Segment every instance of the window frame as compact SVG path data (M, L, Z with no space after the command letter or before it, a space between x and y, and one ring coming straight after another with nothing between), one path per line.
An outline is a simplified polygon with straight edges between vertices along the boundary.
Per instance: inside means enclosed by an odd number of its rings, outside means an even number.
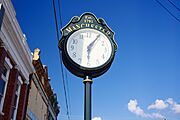
M9 79L10 71L12 68L12 66L10 62L10 59L6 57L4 62L4 66L7 70L6 76L5 77L2 73L1 78L5 83L4 90L1 101L0 102L0 112L3 116L4 115L3 111L4 101L6 93L8 81Z
M17 87L18 84L18 90L15 91L15 95L17 95L17 99L15 104L14 103L12 107L13 109L16 109L14 110L14 113L12 113L13 115L12 117L11 120L16 120L16 116L17 116L18 104L19 104L20 93L21 93L21 86L24 83L22 82L22 78L20 76L18 76L18 82L17 82L16 87ZM15 106L14 105L15 105Z

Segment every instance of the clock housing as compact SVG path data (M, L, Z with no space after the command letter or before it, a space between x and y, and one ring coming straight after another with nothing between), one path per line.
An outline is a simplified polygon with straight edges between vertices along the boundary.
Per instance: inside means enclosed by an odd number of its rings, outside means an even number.
M63 35L60 41L59 42L59 47L62 52L62 58L63 62L67 69L75 75L83 78L87 76L94 78L99 76L106 72L110 67L114 58L115 54L116 49L117 51L117 46L114 40L114 34L105 23L103 19L97 19L93 14L89 13L84 13L80 18L78 17L74 17L68 25L62 29L62 35Z

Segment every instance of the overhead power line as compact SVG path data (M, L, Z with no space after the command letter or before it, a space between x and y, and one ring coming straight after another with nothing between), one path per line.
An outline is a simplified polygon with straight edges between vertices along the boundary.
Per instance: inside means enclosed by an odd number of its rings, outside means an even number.
M70 116L69 107L67 95L65 81L64 72L62 62L62 54L60 50L59 51L60 59L60 63L62 64L60 64L62 79L63 83L63 87L65 95L65 100L67 112L68 120L70 120ZM58 25L57 16L55 2L56 1L52 0L53 4L53 8L55 21L56 31L57 41L59 42L60 37L59 36L59 32L60 34ZM60 12L60 7L59 4L60 6L60 1L58 1L59 10L59 14L62 14L60 13L61 11ZM61 15L60 16L60 23L62 29L62 22Z
M59 34L58 25L56 13L55 1L53 0L52 0L53 2L53 8L55 20L56 31L57 41L59 41Z
M67 99L68 107L68 111L69 115L68 116L70 120L70 117L69 117L71 114L70 105L71 107L70 102L69 89L68 81L67 76L67 72L65 68L64 72L66 83L67 88L66 86L67 90L66 88L67 92L67 97L68 95ZM60 29L62 29L63 25L62 24L62 18L61 5L61 0L58 0L58 4L59 16ZM60 57L61 57L61 66L62 64L62 53ZM64 82L65 82L65 81L64 80Z
M70 110L69 109L68 98L67 95L68 97L67 93L66 89L67 91L66 87L65 83L66 85L65 81L64 72L62 62L62 54L60 50L59 51L60 57L61 67L62 75L63 83L63 87L65 94L65 99L67 112L68 120L70 120L70 111L69 113Z
M69 89L69 84L68 83L67 72L65 68L64 72L65 70L64 74L65 72L65 77L67 89L66 88L67 92L68 99L69 109L69 115L71 113L70 109L71 107L70 102ZM59 18L60 28L61 30L63 26L62 23L62 18L61 5L61 0L58 0L58 8L59 12L58 10L59 14ZM62 61L61 62L62 64Z
M59 0L58 1L58 6L59 10L58 8L59 12L59 16L60 24L60 28L62 28L62 17L61 8L61 4L60 6L61 1Z
M179 11L180 11L180 10L172 1L168 0L168 2L172 5Z
M180 18L179 20L174 14L169 11L170 10L166 8L159 0L154 0L163 8L175 19L179 22L180 22Z

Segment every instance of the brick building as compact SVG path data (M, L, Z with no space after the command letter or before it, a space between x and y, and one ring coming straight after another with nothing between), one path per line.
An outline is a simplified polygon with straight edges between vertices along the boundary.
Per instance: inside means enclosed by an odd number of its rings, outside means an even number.
M59 108L57 104L57 99L50 86L49 79L48 81L47 67L42 65L40 59L34 60L26 41L26 38L21 29L16 18L16 14L12 4L11 0L0 0L0 120L23 120L27 119L33 120L35 119L30 117L34 116L38 120L55 120L59 112ZM41 108L41 113L37 113L40 111L36 108ZM38 106L38 107L34 105L35 101Z
M33 56L33 64L36 72L32 74L31 73L30 82L30 88L29 95L27 113L27 117L26 115L27 120L48 120L56 120L57 116L59 112L59 108L57 100L56 94L54 94L49 82L50 80L48 76L48 71L47 66L43 65L40 59L39 52L40 54L40 50L39 49L35 49Z

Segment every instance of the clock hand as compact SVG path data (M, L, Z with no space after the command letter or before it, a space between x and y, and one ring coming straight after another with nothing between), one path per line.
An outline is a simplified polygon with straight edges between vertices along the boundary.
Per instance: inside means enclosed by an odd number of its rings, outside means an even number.
M90 57L90 51L91 53L92 47L93 47L95 43L98 39L100 37L100 33L99 36L98 34L94 41L90 43L87 47L87 51L88 55L87 54L88 61Z
M90 56L91 49L88 49L87 47L87 53L88 55L87 56L89 62Z
M94 41L89 44L87 48L87 49L91 49L94 45L96 41L97 41L100 36L100 34L98 35L97 36Z

